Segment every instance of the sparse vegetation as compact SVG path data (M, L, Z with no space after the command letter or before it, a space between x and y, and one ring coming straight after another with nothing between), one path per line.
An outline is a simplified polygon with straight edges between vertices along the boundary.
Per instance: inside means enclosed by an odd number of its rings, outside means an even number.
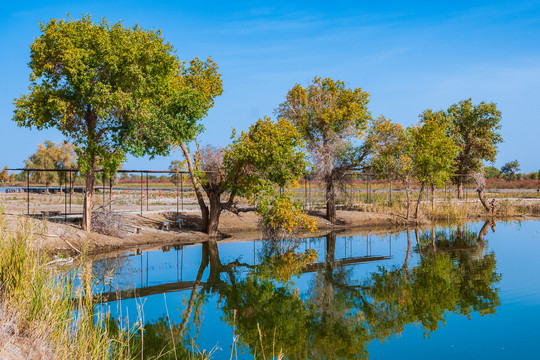
M108 210L106 206L103 206L92 212L93 231L102 234L122 238L126 234L128 230L126 227L125 222L122 216L116 212Z
M0 311L4 325L0 329L0 345L23 343L27 344L28 358L52 359L131 359L128 345L130 332L120 329L114 335L107 324L107 317L100 317L94 322L95 315L93 310L92 301L88 301L88 294L75 284L75 278L51 265L51 258L45 254L30 250L30 243L36 231L27 219L20 218L16 232L6 226L3 212L0 208Z

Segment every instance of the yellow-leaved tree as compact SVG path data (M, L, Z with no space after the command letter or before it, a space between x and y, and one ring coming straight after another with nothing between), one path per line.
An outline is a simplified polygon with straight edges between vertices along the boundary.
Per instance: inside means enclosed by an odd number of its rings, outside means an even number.
M336 182L343 177L346 172L361 166L369 154L369 145L365 142L361 143L367 124L371 117L367 107L369 94L360 88L352 89L346 87L344 82L326 78L315 77L312 82L306 87L297 84L288 93L285 101L276 110L278 117L289 119L297 128L305 142L317 175L325 182L326 205L326 216L329 221L334 223L336 219L336 208L335 204Z
M202 149L197 149L193 156L185 143L181 144L198 202L201 209L203 231L212 236L218 236L219 217L224 209L235 213L257 209L264 215L274 197L278 195L278 188L285 188L303 175L307 164L302 149L303 141L297 129L290 121L283 119L273 121L264 117L251 126L247 132L242 132L227 148L223 149L208 146ZM246 199L253 207L241 207L238 203L239 198ZM304 213L294 212L292 216L302 218ZM280 201L291 201L283 193ZM293 225L301 225L305 223L301 221ZM206 201L203 195L203 191L206 196Z

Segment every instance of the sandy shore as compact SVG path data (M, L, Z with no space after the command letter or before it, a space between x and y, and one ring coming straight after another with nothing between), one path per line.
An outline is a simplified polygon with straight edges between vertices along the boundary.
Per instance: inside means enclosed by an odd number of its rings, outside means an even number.
M23 216L5 215L7 224L14 228L20 226L21 222L27 221L32 223L34 231L33 242L33 247L55 254L59 253L74 254L81 252L92 254L116 250L145 249L158 246L203 242L208 240L209 236L200 231L201 218L200 212L190 211L177 214L173 212L146 212L142 214L122 214L122 219L130 230L121 237L113 237L92 232L88 233L79 229L76 225L36 219ZM395 231L414 223L406 221L403 217L391 215L357 211L337 211L338 224L334 225L323 218L323 214L314 212L309 215L318 221L318 231L314 234L301 234L307 236L321 235L333 230L354 228L356 232ZM257 227L259 216L252 212L244 213L239 216L225 211L221 216L219 229L227 241L235 241L259 239L261 234ZM179 218L183 219L183 225L181 229L173 228L169 230L162 230L163 223L167 221L172 223Z

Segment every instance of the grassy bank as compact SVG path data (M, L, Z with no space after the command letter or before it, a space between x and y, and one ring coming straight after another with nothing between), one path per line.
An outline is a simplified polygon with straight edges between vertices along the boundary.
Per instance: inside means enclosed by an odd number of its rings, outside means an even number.
M127 359L131 357L128 332L119 331L116 326L113 334L106 325L108 319L95 319L92 301L86 301L82 289L75 286L73 277L60 271L46 254L30 251L29 242L35 234L30 222L23 218L19 219L17 230L11 230L6 226L3 212L0 208L0 311L2 322L0 329L0 351L6 351L14 346L20 349L24 359Z
M214 357L215 349L209 351L200 349L189 336L183 337L180 330L184 324L171 323L168 317L154 323L142 324L140 320L128 329L122 322L105 315L96 315L95 304L99 303L99 296L92 295L91 287L94 280L92 273L92 262L80 259L77 275L73 275L72 267L63 268L60 264L63 259L54 259L44 252L31 250L31 241L41 232L47 233L47 221L37 227L29 218L19 217L16 227L7 225L3 209L0 205L0 359L112 359L116 360L133 359L172 359L207 360Z
M467 199L460 201L454 200L450 201L440 197L436 197L432 204L431 195L425 193L424 198L420 205L419 214L420 219L436 221L442 220L449 221L467 221L492 215L487 214L477 197ZM340 207L344 209L396 215L402 217L406 217L407 211L407 206L404 194L394 194L391 201L385 196L372 196L372 203L356 205L348 203L343 203ZM494 218L503 220L518 217L536 217L540 216L540 202L536 201L529 201L522 199L514 199L496 198ZM411 197L410 212L410 219L414 219L414 212L417 198ZM495 197L490 196L490 200Z

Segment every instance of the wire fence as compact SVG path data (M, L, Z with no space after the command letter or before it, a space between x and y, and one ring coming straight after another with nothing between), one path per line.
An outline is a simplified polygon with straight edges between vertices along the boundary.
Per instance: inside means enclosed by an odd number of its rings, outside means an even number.
M111 211L141 213L153 211L170 212L192 211L199 210L192 183L186 171L156 170L119 170L115 176L110 177L102 170L97 170L94 190L93 205L107 207ZM5 189L4 204L20 213L68 219L80 217L83 211L84 195L86 191L85 180L80 174L78 169L8 169L12 171L22 171L25 175L26 182ZM406 196L404 182L388 179L382 179L374 174L359 172L350 172L337 186L335 203L338 209L357 209L375 205L386 206L405 202ZM297 182L297 186L289 189L295 200L301 202L305 210L310 211L325 209L326 203L325 182L307 176ZM458 198L458 188L450 182L441 187L426 191L423 199L434 202L451 201ZM470 201L476 198L474 180L464 177L462 201ZM505 193L501 196L525 197L532 193L538 194L537 189L522 189L512 194ZM414 183L409 185L411 200L416 200L421 184ZM48 182L43 180L43 173L55 173Z

